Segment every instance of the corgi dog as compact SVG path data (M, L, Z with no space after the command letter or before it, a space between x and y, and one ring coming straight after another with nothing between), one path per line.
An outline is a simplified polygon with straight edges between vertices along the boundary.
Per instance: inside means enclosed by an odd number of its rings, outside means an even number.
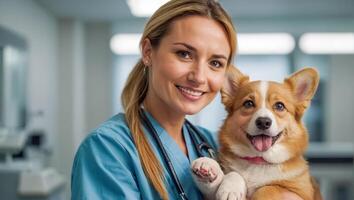
M302 117L315 93L319 82L319 74L314 68L306 68L299 71L287 78L281 83L269 81L250 81L248 77L234 67L230 67L225 83L221 91L222 100L227 112L227 116L219 132L219 139L220 147L218 157L219 163L212 159L203 157L193 161L191 166L194 180L201 191L208 199L227 200L236 199L241 200L245 199L260 200L278 200L285 199L283 195L290 192L295 193L304 200L321 199L317 185L310 175L307 163L303 156L308 144L308 133L302 121Z

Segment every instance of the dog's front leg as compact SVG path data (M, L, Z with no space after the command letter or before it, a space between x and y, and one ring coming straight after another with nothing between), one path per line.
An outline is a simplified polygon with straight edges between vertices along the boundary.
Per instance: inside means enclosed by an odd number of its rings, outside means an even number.
M200 190L207 199L211 200L215 199L215 194L219 186L223 179L224 175L223 171L221 169L220 165L214 160L210 158L206 157L202 157L193 161L191 167L193 172L192 175L195 182Z
M224 177L217 191L216 195L216 199L219 200L246 200L247 192L247 187L244 178L238 173L234 171L232 171L227 174Z

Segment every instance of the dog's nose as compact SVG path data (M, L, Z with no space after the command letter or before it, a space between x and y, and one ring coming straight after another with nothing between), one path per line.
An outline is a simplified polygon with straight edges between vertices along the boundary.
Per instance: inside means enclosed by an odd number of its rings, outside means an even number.
M261 117L257 118L255 123L256 123L257 128L262 129L260 130L265 130L270 128L272 124L272 120L268 117Z

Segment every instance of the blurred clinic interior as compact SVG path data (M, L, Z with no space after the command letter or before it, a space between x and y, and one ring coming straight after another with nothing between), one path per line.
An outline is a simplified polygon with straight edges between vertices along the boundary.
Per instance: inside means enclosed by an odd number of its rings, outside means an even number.
M164 0L0 0L0 199L8 200L47 199L70 199L70 174L74 154L82 139L94 128L114 114L121 112L120 93L129 72L139 57L138 41L147 18ZM238 32L239 44L235 64L254 80L261 79L282 81L284 77L305 66L314 66L320 71L321 79L319 87L311 107L305 115L304 120L308 128L311 142L306 154L312 173L320 183L322 193L325 199L352 200L353 196L354 88L354 0L250 0L246 1L219 0L232 17ZM225 112L218 95L215 100L198 115L188 117L195 123L217 131L225 116Z

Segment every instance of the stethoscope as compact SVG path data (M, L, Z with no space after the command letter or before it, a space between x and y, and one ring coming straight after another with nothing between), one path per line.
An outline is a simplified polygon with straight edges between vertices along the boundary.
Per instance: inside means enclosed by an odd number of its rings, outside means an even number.
M157 132L147 117L143 109L140 109L140 117L145 127L152 135L162 153L163 158L169 172L177 189L178 193L178 194L182 200L186 200L188 199L186 194L183 189L175 171L170 158L169 157L159 137ZM185 124L189 133L191 137L192 142L197 151L198 157L209 157L213 159L217 158L216 157L214 149L208 144L206 139L193 124L186 119L185 120Z

